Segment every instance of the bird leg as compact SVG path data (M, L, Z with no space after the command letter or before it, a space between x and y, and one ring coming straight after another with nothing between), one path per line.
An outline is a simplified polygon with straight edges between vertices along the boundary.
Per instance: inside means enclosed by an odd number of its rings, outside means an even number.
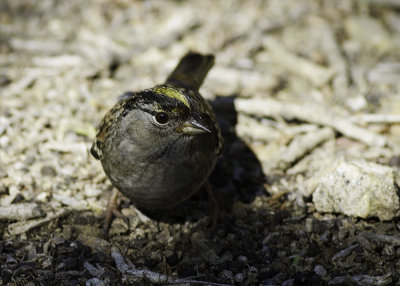
M106 239L108 239L108 236L112 221L114 217L119 217L123 216L118 210L118 206L117 202L119 191L115 188L113 188L112 193L108 202L108 204L105 213L105 218L103 228L103 232Z

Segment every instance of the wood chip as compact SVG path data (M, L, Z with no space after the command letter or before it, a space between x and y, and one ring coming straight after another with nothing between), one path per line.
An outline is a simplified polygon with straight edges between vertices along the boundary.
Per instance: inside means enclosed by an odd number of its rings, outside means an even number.
M53 220L61 217L69 213L71 211L69 210L65 208L61 209L56 212L49 212L45 218L41 219L37 219L28 221L13 223L8 225L8 233L13 236L22 234L32 229L42 225Z
M20 221L21 220L25 220L38 217L43 215L43 212L36 203L22 203L20 204L13 204L6 206L0 206L0 219L16 220Z
M331 110L324 106L308 103L304 103L300 104L280 101L274 99L260 98L246 99L240 98L235 100L235 106L237 111L258 116L275 117L282 117L288 120L293 120L295 119L313 123L324 126L331 127L346 136L360 141L370 146L383 146L387 143L385 137L381 135L372 132L367 129L354 125L351 121L346 118L336 114Z

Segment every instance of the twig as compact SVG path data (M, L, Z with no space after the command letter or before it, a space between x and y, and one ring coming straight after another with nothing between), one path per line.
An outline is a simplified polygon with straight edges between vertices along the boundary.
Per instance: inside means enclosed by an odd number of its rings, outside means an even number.
M8 230L9 234L13 235L17 235L22 234L28 231L33 228L37 227L46 223L50 221L58 218L65 215L70 212L70 210L65 208L56 212L52 212L48 213L46 217L42 219L33 220L29 221L19 222L11 224L8 225Z
M324 128L313 132L308 133L302 136L295 137L288 147L282 152L282 156L280 157L279 168L281 169L285 169L287 168L307 154L313 149L322 143L329 139L334 137L334 134L331 128Z
M388 114L359 114L361 115L356 115L349 118L350 121L356 123L360 124L371 123L382 123L393 124L400 123L400 115Z
M279 122L272 120L265 119L261 121L254 118L254 117L244 114L240 113L238 116L238 122L236 126L236 132L239 137L250 137L254 140L261 141L267 141L276 140L283 135L290 139L299 134L304 133L311 132L319 129L319 126L313 124L289 125L283 122Z
M106 272L102 269L99 269L94 266L88 262L84 262L84 268L93 276L97 278L99 278Z
M367 77L369 81L369 82L374 83L395 84L399 84L398 83L400 79L400 63L398 62L388 62L386 63L381 63L376 66L376 67L369 71Z
M189 280L183 279L178 279L147 270L140 270L133 267L128 266L121 254L113 247L111 255L115 262L118 270L125 276L125 278L133 281L145 283L146 282L160 285L165 284L180 284L184 283L204 285L227 286L227 284L222 284L204 281Z
M369 233L365 232L360 234L368 240L374 240L379 241L390 244L396 245L400 245L400 239L399 237L382 234L374 233Z
M336 73L335 74L332 81L332 86L336 97L346 97L348 89L349 83L349 78L347 69L348 67L345 59L342 52L341 47L333 30L331 25L327 23L326 19L318 18L314 18L315 23L315 27L319 27L322 38L321 43L322 47L327 58L329 64Z
M49 39L44 40L44 39L37 40L35 39L28 39L13 37L10 41L11 46L16 50L29 52L39 54L54 54L59 53L65 48L62 42L57 40Z
M82 58L78 56L74 55L65 54L63 55L51 57L34 57L32 61L34 65L41 66L62 67L80 66L82 63Z
M354 244L350 246L342 250L341 250L334 255L331 260L333 262L338 259L341 258L343 258L349 255L351 251L357 247L358 245L359 244Z
M242 70L226 67L217 66L211 70L209 80L213 85L218 86L218 93L227 94L231 94L241 90L242 93L249 94L253 93L257 90L270 90L278 85L279 85L279 79L272 74L264 71Z
M29 73L23 77L19 80L11 84L2 92L2 96L7 97L12 97L19 94L20 93L27 88L33 84L38 77L38 73Z
M275 117L282 117L288 120L298 119L306 122L310 122L324 126L331 127L348 137L361 141L370 146L383 146L387 143L385 137L374 133L366 129L357 126L353 124L348 120L340 116L335 114L330 110L324 107L308 103L296 104L297 103L282 102L277 100L264 98L258 98L248 99L240 98L235 100L235 106L237 111L260 116Z
M268 52L272 54L270 58L272 60L285 69L306 79L316 86L320 86L324 84L331 79L334 74L333 69L328 69L324 67L314 63L304 58L301 58L288 51L277 41L270 37L264 39L263 44L268 50Z
M349 285L354 284L352 285L368 286L366 285L374 286L381 285L379 286L388 285L392 282L391 275L391 273L387 273L387 274L380 276L361 275L345 276L339 276L335 277L327 283L330 285Z
M6 206L0 206L0 219L17 220L19 221L33 218L38 217L43 215L43 211L40 209L36 203L21 203L19 204L13 204Z

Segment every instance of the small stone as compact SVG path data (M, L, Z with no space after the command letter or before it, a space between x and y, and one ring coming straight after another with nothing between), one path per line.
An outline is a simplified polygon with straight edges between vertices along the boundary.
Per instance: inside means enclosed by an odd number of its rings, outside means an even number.
M103 281L98 278L92 278L87 280L85 285L90 286L106 286L110 284L106 282L108 281Z
M317 265L314 267L314 271L318 276L322 276L321 277L326 275L327 273L327 272L323 266L321 265Z
M269 257L271 255L271 251L270 247L269 247L266 245L265 244L262 248L262 251L266 257Z
M112 223L110 230L110 236L119 235L125 233L129 230L129 227L125 221L121 218L115 218Z
M6 264L9 266L14 266L18 265L18 263L16 259L12 256L9 254L7 254L6 259Z
M35 199L37 201L43 202L47 202L47 200L49 196L50 195L46 192L42 192L38 194Z
M226 238L228 241L235 241L237 238L235 234L229 233Z
M313 219L311 218L306 218L305 226L304 227L304 231L308 233L311 233L313 229Z
M349 161L339 160L326 175L319 179L319 183L313 196L313 201L317 210L321 212L332 212L343 213L349 216L354 216L364 218L373 217L377 217L381 220L389 220L393 218L399 208L399 199L394 181L394 170L389 167L377 164L359 160Z
M232 285L234 281L234 277L232 271L228 270L224 270L219 273L219 277L226 283L231 283Z
M257 267L253 266L249 266L248 270L250 271L248 272L257 273L258 273L258 271Z
M135 208L132 206L128 207L130 208L125 208L121 210L121 212L124 216L128 218L129 224L129 229L132 230L136 229L140 223L141 222L139 217L138 216L135 211Z
M88 246L93 250L96 251L100 251L105 253L109 253L110 249L111 246L109 242L101 238L96 237L86 234L81 233L81 234L78 235L77 240L78 241Z
M56 175L57 174L55 169L51 166L43 166L41 169L41 174L44 176L55 177Z
M36 246L32 243L25 248L26 252L25 259L25 261L32 261L36 259L37 257L37 253Z
M29 166L33 164L35 161L36 160L34 156L29 156L24 160L24 164L26 165L30 165Z
M395 249L394 245L385 245L382 250L382 255L390 257L394 256L396 252Z
M285 258L287 255L286 251L282 250L279 250L277 253L277 257L281 258Z
M51 256L49 256L45 258L42 262L42 268L45 269L51 269L53 267L54 263L54 258Z
M90 234L90 236L97 237L101 238L103 235L103 231L99 228L97 226L90 224L92 223L89 223L85 224L76 224L72 225L72 228L75 233L80 234ZM64 232L70 232L71 230L69 228L65 227L62 229L66 231ZM66 239L66 236L62 236L65 237Z
M290 243L290 247L292 255L293 254L299 252L299 246L297 241L294 241Z
M243 273L237 273L234 278L235 282L240 283L242 283L244 281L244 277Z
M61 236L58 235L56 236L52 239L52 241L55 245L59 245L65 243L65 239Z
M88 197L96 197L100 196L102 192L99 189L92 186L88 186L84 188L85 195Z
M131 231L133 232L131 232L129 237L132 239L140 240L141 239L145 238L146 234L145 234L144 230L143 230L139 228L136 228Z

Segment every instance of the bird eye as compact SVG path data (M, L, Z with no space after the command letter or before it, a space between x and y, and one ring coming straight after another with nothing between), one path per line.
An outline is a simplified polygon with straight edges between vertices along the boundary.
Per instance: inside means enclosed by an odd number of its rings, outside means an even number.
M164 125L165 124L169 121L169 117L167 113L163 112L158 112L154 117L155 121L159 124L160 124Z

